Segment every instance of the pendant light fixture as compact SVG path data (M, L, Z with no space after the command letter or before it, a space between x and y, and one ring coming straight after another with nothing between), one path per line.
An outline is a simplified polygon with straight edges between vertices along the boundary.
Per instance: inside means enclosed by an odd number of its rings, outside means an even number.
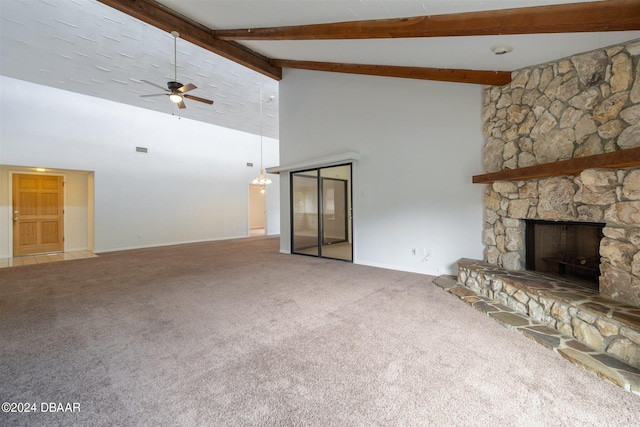
M264 175L263 162L263 99L262 86L260 89L260 171L259 176L253 179L252 184L261 186L261 193L264 193L265 186L272 183L272 180ZM272 101L274 97L270 97L270 101Z

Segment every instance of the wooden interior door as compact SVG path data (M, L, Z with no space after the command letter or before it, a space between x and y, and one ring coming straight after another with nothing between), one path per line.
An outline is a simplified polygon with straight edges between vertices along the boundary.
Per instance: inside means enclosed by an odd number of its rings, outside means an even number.
M13 252L14 256L63 251L64 247L63 190L63 176L57 176L13 174L13 192L12 196L13 210Z

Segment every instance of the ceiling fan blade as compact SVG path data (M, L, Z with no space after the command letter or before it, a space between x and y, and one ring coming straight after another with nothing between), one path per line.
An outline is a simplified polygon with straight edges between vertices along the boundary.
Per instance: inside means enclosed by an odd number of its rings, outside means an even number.
M140 81L144 82L145 83L159 88L165 91L170 91L167 88L156 84L148 81L146 80L141 79Z
M187 83L189 84L184 85L177 89L177 91L181 93L185 93L192 90L197 88L196 86L191 83Z
M195 96L187 94L182 95L186 98L196 101L204 103L211 105L215 102L213 101L208 99L202 98Z
M180 110L181 109L185 109L186 107L186 106L183 101L181 101L178 103L177 104Z
M152 97L161 96L165 96L169 95L166 93L162 93L164 94L152 94L140 95L140 97Z

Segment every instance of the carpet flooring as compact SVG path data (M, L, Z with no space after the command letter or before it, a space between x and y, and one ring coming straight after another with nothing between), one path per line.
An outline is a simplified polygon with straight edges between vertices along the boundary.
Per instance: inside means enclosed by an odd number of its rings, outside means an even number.
M0 269L0 401L37 409L31 412L0 412L1 426L515 426L640 426L640 398L565 360L523 336L509 330L433 284L433 277L356 265L339 261L278 253L278 238L256 238L107 253L96 258Z

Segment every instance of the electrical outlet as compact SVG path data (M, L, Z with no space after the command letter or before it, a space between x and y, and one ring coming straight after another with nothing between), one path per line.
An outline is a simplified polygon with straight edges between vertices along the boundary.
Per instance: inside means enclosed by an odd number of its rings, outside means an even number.
M416 252L416 248L412 248L411 251L411 253L414 257L417 253Z

